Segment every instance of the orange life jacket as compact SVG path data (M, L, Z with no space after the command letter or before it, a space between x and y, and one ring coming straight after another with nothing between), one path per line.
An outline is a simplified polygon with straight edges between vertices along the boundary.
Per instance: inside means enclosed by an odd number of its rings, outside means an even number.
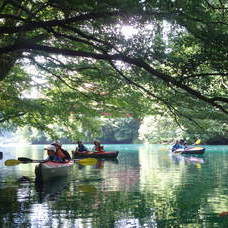
M104 152L103 146L96 146L95 150L98 152Z

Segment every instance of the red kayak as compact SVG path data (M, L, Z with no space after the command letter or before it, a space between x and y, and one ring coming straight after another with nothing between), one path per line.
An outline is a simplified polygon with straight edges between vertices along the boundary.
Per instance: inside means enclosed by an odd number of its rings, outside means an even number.
M115 151L109 152L106 151L102 152L97 152L88 151L84 152L72 152L73 158L89 158L87 157L96 158L116 158L118 155L119 151Z

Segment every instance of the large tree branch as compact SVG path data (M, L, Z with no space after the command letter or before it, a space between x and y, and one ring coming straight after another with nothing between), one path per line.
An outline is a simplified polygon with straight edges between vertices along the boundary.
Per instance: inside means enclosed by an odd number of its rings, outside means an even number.
M32 31L39 28L49 28L55 26L63 26L66 24L70 24L75 22L79 22L88 20L93 19L105 18L115 16L122 15L122 12L118 11L114 11L112 12L107 12L93 13L83 14L73 17L65 19L60 20L40 21L39 22L35 21L30 22L20 26L11 27L7 26L4 26L0 27L0 34L5 34L3 33L9 34L21 32Z
M142 59L129 57L121 54L103 54L72 50L68 49L61 49L53 47L34 44L21 44L16 47L19 49L23 49L27 51L32 50L36 50L55 54L59 54L67 56L80 57L91 58L99 60L119 60L129 64L134 65L143 69L149 73L150 73L152 77L156 77L168 84L172 84L178 88L182 89L193 96L207 103L208 103L224 112L224 113L228 114L228 111L225 109L220 105L215 102L219 101L228 103L228 98L223 98L217 97L216 99L207 97L203 95L199 92L186 85L172 77L162 72L156 70L144 61ZM8 47L8 52L11 51L15 51L15 44L14 46Z

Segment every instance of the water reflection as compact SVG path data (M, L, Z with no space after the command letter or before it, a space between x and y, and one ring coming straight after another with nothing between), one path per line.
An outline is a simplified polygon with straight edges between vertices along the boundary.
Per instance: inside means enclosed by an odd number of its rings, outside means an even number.
M171 159L176 163L174 164L181 164L179 163L183 162L187 164L195 164L195 165L199 164L203 164L205 163L205 159L203 155L184 155L172 153L169 154L169 155Z
M53 179L47 182L44 181L39 177L35 179L35 189L37 193L38 197L38 202L41 203L47 201L54 201L59 198L61 194L67 186L68 186L69 182L67 177L58 177L58 179L54 180Z
M204 156L186 156L169 154L167 147L159 145L145 145L130 146L124 145L122 152L120 144L117 149L114 144L112 150L120 150L121 152L117 161L99 160L95 166L82 166L75 164L69 176L64 178L59 178L50 182L41 183L35 180L34 168L36 164L23 164L13 167L5 167L4 160L0 162L0 201L1 205L0 214L0 227L69 227L152 227L227 227L227 215L228 207L228 186L227 182L228 168L228 148L218 147L208 147ZM11 153L13 148L9 149L8 159L21 156L29 157L29 150L33 159L42 159L44 155L41 147L25 149L25 154L16 149L17 155ZM22 176L27 176L29 181L19 181Z

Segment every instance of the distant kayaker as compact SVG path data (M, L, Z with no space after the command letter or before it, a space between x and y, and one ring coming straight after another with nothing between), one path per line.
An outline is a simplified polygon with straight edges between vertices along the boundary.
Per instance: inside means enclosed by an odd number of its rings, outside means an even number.
M49 145L47 146L43 149L47 150L48 158L45 160L50 161L54 161L59 162L63 161L61 158L56 155L56 147L53 145Z
M83 141L78 141L78 146L77 146L75 151L78 152L87 152L88 150L86 146L81 142Z
M178 149L183 149L187 147L187 146L184 141L185 140L180 140L179 142L178 139L172 147L172 152L176 152L174 151Z
M93 146L92 151L97 152L104 152L104 146L101 146L101 143L98 141L94 141L94 148Z
M177 139L175 143L172 147L172 152L176 151L175 150L180 148L180 145L178 140Z
M61 158L61 159L65 161L66 160L71 160L71 156L70 155L67 151L62 148L62 144L58 142L53 142L55 143L50 144L56 147L56 156Z

